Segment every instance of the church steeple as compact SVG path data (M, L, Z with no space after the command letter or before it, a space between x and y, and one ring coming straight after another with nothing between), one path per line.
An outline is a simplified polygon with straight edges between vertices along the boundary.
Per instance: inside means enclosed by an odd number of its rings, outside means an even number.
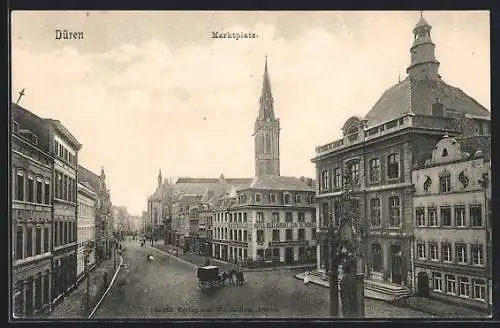
M160 187L162 183L163 179L162 176L161 169L159 170L158 179L158 187Z
M105 181L105 175L104 168L105 167L101 166L101 172L100 177L102 181Z
M266 55L261 95L259 99L259 113L255 123L255 172L256 176L267 175L280 175L279 154L279 119L276 118L274 112L274 100L272 94L268 68L267 57Z
M260 105L259 116L258 120L265 120L269 119L271 120L275 118L274 114L273 101L271 87L268 70L267 55L265 58L265 67L264 71L262 88L260 100L259 101Z
M422 11L420 18L413 30L414 40L410 50L411 56L411 65L406 69L411 78L422 80L424 79L435 80L439 78L438 72L439 64L435 57L435 45L432 41L430 32L432 28L423 17Z

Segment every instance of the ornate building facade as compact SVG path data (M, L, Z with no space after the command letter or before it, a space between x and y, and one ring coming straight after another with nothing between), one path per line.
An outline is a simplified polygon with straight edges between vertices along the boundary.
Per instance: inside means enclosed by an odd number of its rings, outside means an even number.
M144 228L146 235L169 239L172 238L172 206L174 202L174 190L171 182L167 179L163 179L162 174L160 169L157 179L157 186L155 192L147 200L147 216Z
M77 256L76 252L77 210L76 200L77 196L77 166L78 152L82 146L74 136L57 120L41 118L16 104L12 104L11 113L13 121L27 131L26 136L36 141L38 147L50 156L52 172L53 189L48 193L51 197L52 210L50 216L51 233L49 233L51 238L49 244L51 255L50 297L56 301L74 287L76 282ZM32 227L35 231L30 238L30 230L28 225L26 244L28 255L30 248L35 247L34 252L39 251L36 247L39 239L38 230L46 227L39 225ZM30 192L35 190L41 181L36 180L34 175L29 174L26 178L26 200L31 203ZM33 153L38 158L44 158L39 154ZM31 240L36 244L29 244ZM42 179L39 175L37 179Z
M438 142L432 153L432 157L413 171L412 175L415 188L413 207L414 215L414 232L415 236L414 251L415 282L416 290L422 295L428 295L458 304L487 309L492 304L491 295L492 286L491 275L491 146L491 138L483 136L445 138Z
M54 191L53 216L54 239L53 240L53 271L57 274L53 276L53 295L57 298L70 291L76 281L77 273L77 166L77 154L81 147L75 137L58 121L54 120L50 120L50 127L52 139L51 145L54 156L54 179L55 187Z
M14 116L12 121L11 136L12 183L11 188L12 220L12 255L14 304L13 308L15 317L30 316L37 313L51 310L52 292L51 244L52 232L53 172L53 157L44 148L46 140L41 139L40 132L44 122L38 118L38 129L27 129L23 122Z
M408 77L387 89L364 118L353 117L347 120L342 129L343 138L316 148L316 154L313 160L316 166L318 185L316 192L320 213L320 267L328 264L327 230L328 222L338 216L338 206L345 175L349 176L352 183L352 195L358 205L359 229L368 233L363 244L366 265L365 272L367 280L388 282L395 291L412 284L411 256L413 232L413 198L412 167L424 162L431 154L436 143L445 133L451 136L489 133L490 112L461 90L447 84L438 73L439 64L434 55L435 46L431 39L431 27L422 16L413 30L413 44L410 49L411 63L407 69Z
M218 199L212 215L212 256L227 261L251 261L260 264L266 263L285 264L314 262L316 257L316 214L314 204L314 188L311 180L303 181L294 177L272 176L260 176L254 178L250 183L239 187L233 187L230 192Z

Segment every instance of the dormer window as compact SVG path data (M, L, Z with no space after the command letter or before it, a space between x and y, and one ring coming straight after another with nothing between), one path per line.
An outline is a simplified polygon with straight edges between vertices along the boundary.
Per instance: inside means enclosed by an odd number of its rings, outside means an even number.
M358 128L356 125L352 125L348 128L347 133L347 137L350 142L354 141L358 139Z
M291 197L289 193L284 193L284 204L286 205L290 204L291 201Z
M300 202L301 204L302 198L301 200L301 196L300 194L296 194L295 197L295 203L299 204Z
M261 194L255 194L254 197L254 199L256 203L260 203L261 201Z

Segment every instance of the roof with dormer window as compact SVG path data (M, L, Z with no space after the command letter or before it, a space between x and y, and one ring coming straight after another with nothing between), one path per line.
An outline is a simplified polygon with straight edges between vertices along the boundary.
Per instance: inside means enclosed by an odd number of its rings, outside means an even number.
M435 81L429 80L415 80L408 77L386 90L372 108L365 116L368 126L373 126L394 119L411 112L418 115L432 115L432 105L438 99L445 109L450 109L463 115L468 114L484 117L490 117L490 112L475 100L460 89L452 86L448 84L441 79Z
M285 176L266 175L264 176L258 176L254 177L253 181L247 186L242 187L237 190L240 191L249 189L264 190L291 191L314 191L314 187L307 184L298 178L297 177Z

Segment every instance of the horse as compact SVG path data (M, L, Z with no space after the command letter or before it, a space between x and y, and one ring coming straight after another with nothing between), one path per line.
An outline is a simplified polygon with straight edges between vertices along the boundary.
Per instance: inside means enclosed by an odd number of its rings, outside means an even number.
M232 283L234 282L233 277L233 276L237 278L237 271L235 269L231 269L229 272L229 275Z
M222 284L225 284L225 281L228 280L229 280L232 285L234 283L232 274L229 272L223 272L220 278L220 279L222 282Z
M237 279L236 284L241 285L245 284L244 283L244 279L243 272L241 271L239 271L235 273Z

